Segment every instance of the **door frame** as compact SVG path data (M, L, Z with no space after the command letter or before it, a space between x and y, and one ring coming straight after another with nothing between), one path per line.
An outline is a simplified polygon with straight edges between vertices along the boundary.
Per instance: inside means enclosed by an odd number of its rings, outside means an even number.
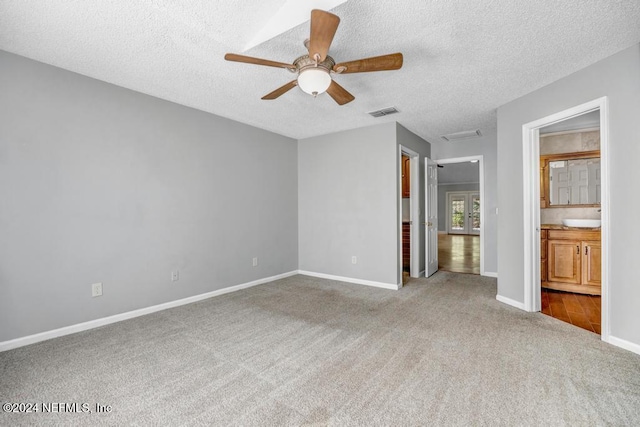
M480 275L485 277L485 251L484 247L485 241L485 236L484 227L486 215L485 191L484 176L484 162L483 155L476 155L472 156L441 159L435 160L437 164L442 165L469 162L472 160L478 160L479 166L479 190L481 203L480 204Z
M410 277L415 278L420 277L420 258L419 254L420 246L420 234L419 230L420 214L419 192L420 190L420 170L419 153L416 152L400 144L398 154L398 201L399 205L398 220L398 280L399 286L402 286L402 168L401 170L402 154L410 158L410 219L411 223L410 228Z
M600 110L601 194L601 261L602 265L601 290L602 305L601 310L601 339L608 343L610 334L609 279L609 256L610 252L609 229L610 225L609 156L609 116L608 97L602 97L522 125L523 151L524 251L524 310L531 312L541 311L540 256L540 162L539 129L558 122L596 110Z
M446 206L446 230L447 234L476 235L480 235L479 230L477 234L472 232L474 230L471 226L472 222L469 217L465 216L465 230L467 226L471 227L468 233L455 233L451 232L451 201L450 197L464 195L466 203L465 204L465 214L472 211L473 207L472 199L474 195L480 195L479 190L467 190L463 191L449 191L445 192ZM482 198L481 200L481 208L482 206Z

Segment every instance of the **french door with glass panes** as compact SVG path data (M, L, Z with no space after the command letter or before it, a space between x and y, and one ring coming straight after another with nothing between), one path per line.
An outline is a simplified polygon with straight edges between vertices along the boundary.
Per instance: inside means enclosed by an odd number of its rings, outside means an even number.
M450 234L465 234L478 235L480 232L480 197L478 192L447 192L447 232Z

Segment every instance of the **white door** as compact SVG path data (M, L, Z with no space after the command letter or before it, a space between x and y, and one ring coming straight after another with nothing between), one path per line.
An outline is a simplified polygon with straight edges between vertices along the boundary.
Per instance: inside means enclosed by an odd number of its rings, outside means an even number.
M438 225L437 192L438 188L437 171L437 164L429 158L425 158L425 210L426 214L425 231L426 240L425 245L426 267L424 276L428 277L435 273L438 269Z
M470 215L468 215L468 221L469 219L468 228L470 234L479 235L480 233L480 193L471 193L469 197L470 197Z
M480 197L478 192L461 192L447 192L447 233L453 234L480 235Z

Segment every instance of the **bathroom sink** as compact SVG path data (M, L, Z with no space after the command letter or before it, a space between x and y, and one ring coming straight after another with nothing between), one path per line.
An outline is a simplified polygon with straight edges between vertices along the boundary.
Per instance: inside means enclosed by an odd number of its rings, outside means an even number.
M591 219L563 219L562 222L564 226L572 227L593 228L597 228L601 226L601 220Z

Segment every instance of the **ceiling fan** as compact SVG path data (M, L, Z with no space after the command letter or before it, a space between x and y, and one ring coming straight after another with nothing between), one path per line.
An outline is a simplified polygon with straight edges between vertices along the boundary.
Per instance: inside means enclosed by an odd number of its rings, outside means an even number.
M274 100L297 85L305 92L315 97L320 94L326 92L340 105L353 101L355 97L332 79L331 73L341 74L393 70L401 69L403 62L403 57L401 53L396 53L346 62L336 63L334 59L328 55L328 51L340 21L339 16L315 8L311 11L310 32L310 38L303 42L309 53L298 58L290 64L230 53L225 54L225 60L287 69L291 72L298 75L296 79L262 97L263 100Z

